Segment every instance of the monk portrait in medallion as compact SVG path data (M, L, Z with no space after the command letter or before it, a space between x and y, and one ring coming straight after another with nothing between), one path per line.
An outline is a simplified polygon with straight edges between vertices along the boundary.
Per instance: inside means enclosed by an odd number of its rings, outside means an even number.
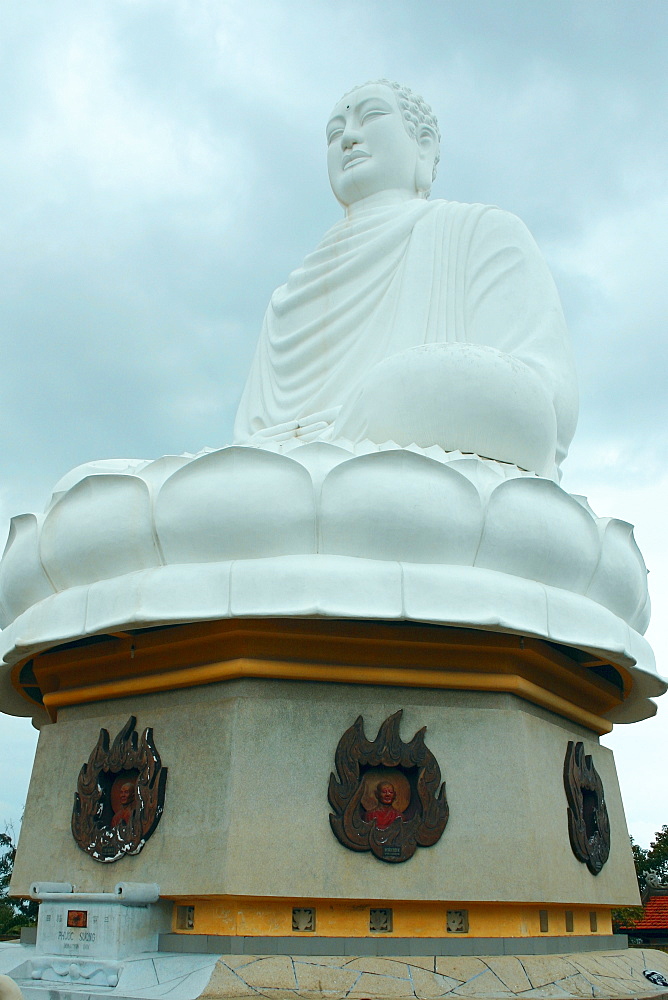
M402 818L402 813L393 807L397 796L394 785L389 781L380 781L376 787L376 795L378 802L377 806L373 809L366 811L364 817L366 821L375 823L376 827L381 830L386 829L396 818Z

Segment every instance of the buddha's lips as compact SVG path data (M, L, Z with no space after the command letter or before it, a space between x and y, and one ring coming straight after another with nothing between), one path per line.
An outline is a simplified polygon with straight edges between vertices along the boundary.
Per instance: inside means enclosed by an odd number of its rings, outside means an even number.
M360 150L345 154L342 159L342 169L345 170L359 160L370 158L370 154Z

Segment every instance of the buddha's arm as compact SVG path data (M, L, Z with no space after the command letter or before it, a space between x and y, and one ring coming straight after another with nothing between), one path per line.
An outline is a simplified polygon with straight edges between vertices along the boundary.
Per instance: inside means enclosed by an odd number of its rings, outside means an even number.
M481 216L470 243L466 272L466 285L463 306L464 337L468 343L490 346L526 365L533 371L548 394L554 409L557 427L556 461L558 465L565 455L575 430L578 408L576 378L569 337L556 287L546 263L526 226L517 217L498 209L490 209Z
M343 412L335 428L343 437L365 438L381 443L390 439L403 446L413 442L425 448L436 444L449 451L458 450L509 463L551 477L572 436L577 410L575 379L563 315L552 278L530 234L518 219L496 209L483 211L475 231L459 248L462 277L447 286L452 308L443 317L442 341L422 345L384 359L370 370L358 395Z

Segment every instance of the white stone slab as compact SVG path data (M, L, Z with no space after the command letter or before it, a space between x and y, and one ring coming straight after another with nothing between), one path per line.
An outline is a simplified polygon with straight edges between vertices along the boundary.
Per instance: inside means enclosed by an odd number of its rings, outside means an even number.
M143 906L127 906L119 903L78 901L75 893L70 902L44 900L41 904L37 935L37 955L65 956L74 961L91 959L114 960L133 954L156 951L159 933L169 930L171 905L167 903ZM76 926L77 922L86 926Z

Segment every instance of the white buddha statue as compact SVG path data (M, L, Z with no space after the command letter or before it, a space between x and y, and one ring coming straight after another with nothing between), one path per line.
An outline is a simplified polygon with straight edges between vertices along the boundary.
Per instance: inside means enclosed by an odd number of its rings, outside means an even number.
M556 288L538 248L521 220L494 207L427 200L439 157L439 133L436 118L422 99L398 84L378 80L350 91L334 107L327 127L329 180L346 214L271 298L235 425L235 442L253 445L297 439L388 442L472 453L550 477L557 475L577 421L577 387L568 336Z

